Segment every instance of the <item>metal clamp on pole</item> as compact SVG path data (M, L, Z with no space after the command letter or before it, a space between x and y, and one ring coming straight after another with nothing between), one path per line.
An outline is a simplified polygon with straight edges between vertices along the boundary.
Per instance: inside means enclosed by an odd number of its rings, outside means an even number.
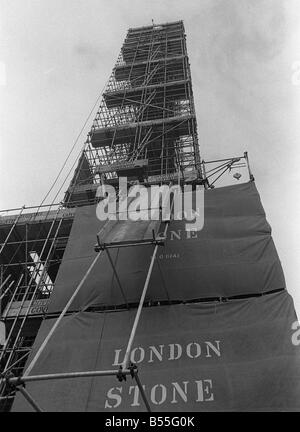
M105 243L101 243L99 236L99 234L97 234L97 244L95 244L94 248L95 252L99 252L105 250L106 246Z
M8 387L12 389L16 389L16 387L20 385L24 385L24 383L21 379L21 377L15 377L15 375L10 371L3 375L5 376L3 378L7 386Z
M118 381L123 382L121 381L126 381L126 375L123 371L123 368L121 364L117 373L116 376L118 380Z
M7 387L15 391L19 391L33 408L37 412L44 412L34 399L25 388L25 381L21 378L23 377L15 377L15 376L10 370L4 377Z
M152 229L153 243L154 244L160 246L164 246L164 245L166 238L165 236L160 236L156 237L155 235L155 231L153 230Z
M129 367L128 368L130 372L132 378L135 378L135 371L136 373L138 369L137 367L134 363L130 363Z

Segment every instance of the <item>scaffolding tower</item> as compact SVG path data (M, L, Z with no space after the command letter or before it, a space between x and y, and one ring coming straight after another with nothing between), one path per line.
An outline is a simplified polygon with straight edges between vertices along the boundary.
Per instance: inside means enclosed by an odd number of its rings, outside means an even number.
M0 211L0 296L1 320L5 325L5 342L0 347L0 363L2 376L12 373L16 377L20 377L42 321L45 317L56 316L47 312L47 304L51 295L68 240L77 207L94 204L97 200L97 188L104 183L117 186L119 177L127 177L129 182L137 181L145 185L179 182L183 184L189 182L212 187L223 173L232 169L246 167L252 181L247 154L238 157L206 162L200 160L198 138L190 69L183 21L129 29L119 56L103 94L101 102L82 151L73 177L61 203ZM16 389L3 380L0 390L0 411L10 410ZM153 238L153 243L157 249L157 239Z
M114 183L120 175L135 178L144 183L158 183L168 181L179 174L183 178L192 172L202 179L190 67L187 54L186 39L183 21L173 23L130 29L129 30L116 63L104 92L101 103L89 134L75 174L65 197L66 206L82 205L95 200L95 192L102 179Z

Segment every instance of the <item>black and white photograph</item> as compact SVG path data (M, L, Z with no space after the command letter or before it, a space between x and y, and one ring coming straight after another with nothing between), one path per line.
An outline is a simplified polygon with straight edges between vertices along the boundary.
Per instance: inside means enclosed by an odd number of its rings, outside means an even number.
M204 413L300 412L300 107L300 0L0 0L0 413L71 412L101 413L103 430L183 427L199 430Z

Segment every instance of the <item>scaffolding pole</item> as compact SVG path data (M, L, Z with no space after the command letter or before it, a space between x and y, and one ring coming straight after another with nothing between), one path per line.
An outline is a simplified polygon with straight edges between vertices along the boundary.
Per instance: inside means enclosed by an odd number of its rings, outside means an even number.
M1 281L0 290L2 290L2 289L6 283L11 277L11 275L10 273L2 283Z
M10 290L10 289L13 285L15 283L14 279L13 281L11 281L7 288L4 291L1 295L0 298L0 302Z
M92 270L101 255L101 252L96 255L96 256L79 284L78 285L73 294L62 311L59 317L51 329L49 333L38 350L36 354L27 368L24 373L24 377L28 376L36 363L53 334L75 298L85 282Z
M129 309L128 301L126 297L120 280L116 270L110 254L107 248L106 251L106 252L110 262L111 266L113 270L114 276L115 276L120 289L122 295L126 305L127 309Z
M24 386L26 382L34 382L41 381L56 380L76 378L98 377L111 376L120 376L120 369L118 370L109 370L95 371L77 372L61 373L38 375L27 376L19 377L11 377L3 378L3 382L4 381L8 383L12 386L17 386L18 391L20 391L29 403L33 406L35 410L39 412L43 412L43 411L32 397L26 390ZM148 412L151 412L151 408L147 399L145 392L138 375L138 371L136 366L132 365L129 369L123 370L121 372L122 378L127 375L131 375L131 377L135 379L136 382Z
M37 412L44 412L32 397L24 387L20 386L18 389L18 390L35 410Z
M139 321L143 305L148 287L151 275L159 244L156 244L154 250L151 260L146 279L143 289L138 308L135 318L134 322L129 339L124 359L122 366L123 369L126 369L131 351L132 346L135 335ZM168 228L169 222L167 222L166 225L163 235L164 239L166 236L167 230Z
M142 309L150 279L154 263L155 258L157 253L158 245L156 245L154 249L154 253L153 253L147 275L142 294L140 300L137 312L135 318L134 322L129 339L124 359L122 366L123 369L125 369L128 363L129 358L131 351L132 346L136 331L140 317Z
M2 245L0 249L0 254L1 254L7 243L9 238L18 222L21 216L23 211L25 208L25 206L23 206L20 211L20 212L16 218L6 238L4 243Z
M31 375L25 375L25 374L21 377L10 377L6 378L7 382L12 385L16 385L23 384L29 382L43 381L54 380L58 380L74 378L86 378L90 377L113 376L117 376L120 372L120 370L101 370L97 371L87 371L77 372L55 373L51 374ZM131 370L127 369L122 371L122 374L127 375L131 375Z
M151 408L146 396L145 393L144 389L141 383L138 375L137 370L134 370L133 374L140 392L143 400L148 412L151 412Z

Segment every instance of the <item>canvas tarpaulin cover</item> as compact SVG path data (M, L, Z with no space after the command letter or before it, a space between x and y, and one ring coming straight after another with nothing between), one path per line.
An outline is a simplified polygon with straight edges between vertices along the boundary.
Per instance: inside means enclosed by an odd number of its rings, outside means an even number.
M296 319L292 299L286 290L277 293L246 299L232 300L228 302L214 302L148 307L143 310L131 353L131 360L137 364L139 376L149 402L153 411L187 411L300 410L300 347L292 343L292 324ZM64 318L32 371L32 375L39 374L117 369L123 358L136 310L112 312L82 312ZM119 382L114 376L91 378L77 378L27 383L26 388L45 411L146 411L134 379L127 377L127 382ZM54 319L47 319L43 323L33 349L32 357L54 323ZM32 411L31 405L19 393L13 405L13 411Z
M209 297L224 297L271 291L285 287L283 272L271 235L271 230L268 223L254 182L204 191L204 226L202 230L193 232L185 230L185 220L171 222L168 231L168 236L165 246L159 248L146 298L147 301L179 300L188 300ZM94 247L97 235L104 223L98 220L96 213L96 206L84 206L76 209L75 218L68 243L49 304L49 312L61 311L82 279L95 256ZM106 253L103 253L70 307L71 310L81 310L91 305L119 305L125 303ZM138 302L140 298L153 250L152 245L109 250L128 302Z

